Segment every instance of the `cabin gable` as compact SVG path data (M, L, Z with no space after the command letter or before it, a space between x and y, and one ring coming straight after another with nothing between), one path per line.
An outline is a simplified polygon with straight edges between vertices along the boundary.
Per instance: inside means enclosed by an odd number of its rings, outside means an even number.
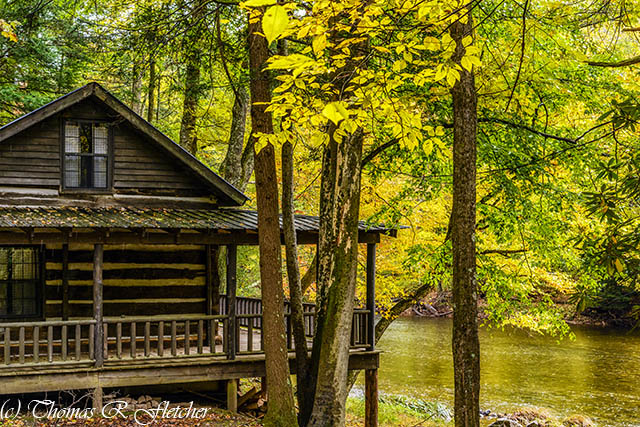
M246 200L245 196L148 123L134 113L98 85L90 84L22 117L0 129L0 192L4 198L47 197L59 199L51 205L74 205L78 200L82 206L136 205L129 197L123 204L121 196L151 196L157 204L172 198L171 206L180 205L180 200L193 199L201 206L239 206Z

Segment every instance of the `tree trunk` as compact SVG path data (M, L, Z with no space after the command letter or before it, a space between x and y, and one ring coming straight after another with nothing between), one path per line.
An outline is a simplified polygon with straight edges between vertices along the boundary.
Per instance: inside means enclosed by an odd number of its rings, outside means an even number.
M185 38L184 48L185 52L184 58L186 65L184 85L184 92L183 109L180 132L180 145L195 156L198 150L196 125L197 117L196 113L201 91L200 90L200 72L201 52L199 45L201 41L202 31L201 19L204 12L204 2L201 0L196 2L191 12L190 27Z
M311 388L310 367L305 329L303 309L303 296L298 259L297 243L294 223L293 180L293 145L288 141L283 144L281 156L282 164L282 217L286 254L286 263L290 294L291 322L295 346L296 360L297 396L299 412L299 420L308 420L313 406L313 392Z
M132 73L131 101L131 108L136 114L141 115L143 107L142 98L142 88L143 72L141 72L139 64L136 61L133 66Z
M189 55L185 77L185 83L183 107L183 112L181 121L180 136L180 145L195 156L197 152L196 112L199 99L200 73L199 60L200 54L193 53Z
M238 189L245 190L248 179L243 172L244 167L243 160L244 139L247 116L249 109L249 95L245 86L238 86L235 91L234 102L232 110L232 119L226 155L221 166L221 172L223 177ZM253 158L252 150L248 153ZM252 169L249 175L251 175Z
M324 151L320 197L320 220L318 262L318 319L313 351L313 374L317 378L313 410L308 426L343 426L345 421L345 405L347 394L347 380L349 348L356 280L358 243L358 232L363 134L361 129L339 144L334 140L332 127L329 143Z
M269 144L258 153L254 153L258 218L258 230L263 310L263 328L267 386L269 397L267 413L264 419L264 426L290 427L297 425L292 389L290 381L284 317L284 297L281 270L281 255L277 177L275 161L275 148ZM253 106L251 114L252 122L252 138L259 134L273 134L273 127L271 115L266 109L271 99L269 73L263 70L269 55L266 39L262 35L261 25L258 21L249 24L249 44L251 101Z
M154 118L156 89L157 80L156 73L156 63L155 59L151 59L149 65L149 74L148 97L147 122L152 123Z
M455 402L455 426L460 427L479 427L480 355L477 318L477 295L475 233L476 209L476 149L477 97L473 72L469 72L461 68L461 78L452 89L454 142L453 143L453 200L452 215L453 219L451 231L453 263L452 290L453 310L453 335L452 346L454 365ZM469 7L466 24L458 21L451 24L450 35L456 43L456 49L452 59L459 64L465 50L462 43L462 38L473 35L472 12Z

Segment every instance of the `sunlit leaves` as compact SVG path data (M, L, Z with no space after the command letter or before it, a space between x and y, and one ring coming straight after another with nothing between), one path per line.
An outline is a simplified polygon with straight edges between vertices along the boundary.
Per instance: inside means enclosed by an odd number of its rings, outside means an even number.
M263 32L269 44L280 37L286 30L289 22L289 18L286 9L280 5L275 5L268 8L262 19L262 26Z
M326 105L322 111L323 116L332 121L337 126L341 121L349 118L349 114L342 102L331 102Z
M16 22L8 22L0 18L0 34L4 37L14 42L18 41L17 35L16 35L15 31L17 24Z

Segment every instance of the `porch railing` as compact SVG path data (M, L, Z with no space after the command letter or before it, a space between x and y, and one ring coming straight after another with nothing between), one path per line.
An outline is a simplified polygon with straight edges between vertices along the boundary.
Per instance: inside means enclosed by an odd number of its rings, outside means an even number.
M261 299L236 297L235 319L230 319L227 308L227 298L223 294L220 301L220 315L174 315L103 318L103 357L105 365L125 361L211 356L232 359L238 356L263 353L262 326L262 306ZM21 366L78 364L91 366L95 360L94 344L97 322L91 319L78 320L0 323L0 369L8 367L12 369ZM371 339L368 332L369 310L355 309L351 337L351 349L362 349L370 347ZM305 331L310 343L315 331L315 304L304 304ZM285 306L286 338L289 350L295 349L291 324L290 308L287 302ZM233 331L229 325L236 325Z

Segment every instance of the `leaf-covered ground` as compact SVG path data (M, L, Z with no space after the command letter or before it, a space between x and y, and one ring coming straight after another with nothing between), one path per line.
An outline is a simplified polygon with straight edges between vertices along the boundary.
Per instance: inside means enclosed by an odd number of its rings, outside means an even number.
M254 427L263 425L257 420L253 419L241 414L232 414L227 411L216 408L211 408L205 418L201 419L159 419L153 420L149 417L143 416L139 418L140 423L135 422L133 415L123 418L118 417L110 419L102 418L83 419L73 420L37 420L32 417L26 417L10 420L0 420L0 426L5 427L28 427L32 426L53 427L104 427L108 426L121 427L126 427L140 425L146 425L160 427L170 426L173 427L196 427L203 426L226 427Z

